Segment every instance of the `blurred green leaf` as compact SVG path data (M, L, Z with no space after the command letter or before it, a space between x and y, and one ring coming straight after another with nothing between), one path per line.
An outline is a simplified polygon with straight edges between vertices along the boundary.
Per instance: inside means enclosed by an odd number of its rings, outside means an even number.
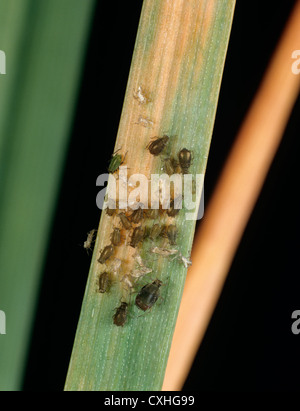
M0 335L0 390L20 390L39 286L42 268L61 177L63 164L75 106L87 38L95 0L0 0L0 49L6 53L6 75L0 75L0 309L6 313L6 335Z

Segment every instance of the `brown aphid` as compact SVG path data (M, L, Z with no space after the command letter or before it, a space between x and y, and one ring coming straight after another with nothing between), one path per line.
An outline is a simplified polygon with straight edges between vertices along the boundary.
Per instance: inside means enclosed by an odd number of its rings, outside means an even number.
M174 174L179 174L181 173L181 169L178 161L176 161L173 157L169 157L164 160L164 169L166 173L170 176Z
M143 287L141 289L137 295L135 302L135 303L138 307L144 311L145 311L151 308L157 300L159 298L160 290L159 290L162 283L158 278L151 283L147 284Z
M171 217L175 217L178 214L180 210L179 208L175 208L175 202L173 198L170 203L170 207L167 211L167 215Z
M137 224L143 219L144 211L140 206L138 209L134 210L130 217L132 223Z
M169 137L166 135L163 136L163 137L155 139L155 140L149 143L146 147L148 150L149 148L150 153L155 156L159 155L161 153L168 142L169 141Z
M159 209L148 209L146 213L147 217L147 218L152 219L157 219L159 215Z
M154 224L151 229L150 231L149 238L153 241L160 235L162 231L162 227L158 224Z
M166 227L166 233L170 243L170 245L175 245L176 243L176 238L178 233L177 229L175 225L170 225Z
M119 246L121 242L121 232L119 228L114 228L114 229L111 235L111 241L112 245L117 246Z
M116 310L116 312L113 317L113 323L118 326L122 326L123 327L127 319L128 305L129 304L125 302L121 302L121 304Z
M106 214L109 216L113 216L116 210L116 209L111 208L107 207L106 210Z
M160 236L166 238L167 236L167 227L166 225L162 225L161 228Z
M124 228L127 230L131 229L131 224L129 220L124 213L122 213L118 214L118 215Z
M104 272L100 274L99 278L98 289L100 293L104 293L108 291L110 291L109 290L111 283L110 277L108 272Z
M175 172L174 170L172 158L168 158L164 160L164 169L166 173L170 176L174 174Z
M175 174L180 174L182 170L181 170L179 162L174 158L171 159L171 160L173 168Z
M96 229L91 230L88 234L87 237L87 238L83 245L83 246L87 251L87 252L91 249L94 237L94 235L96 231Z
M130 245L131 246L135 248L138 244L138 243L144 239L145 232L145 228L139 226L135 228L132 234Z
M108 245L100 252L100 256L98 260L99 263L104 264L106 260L107 260L113 255L114 251L114 246L112 245Z
M192 158L192 152L189 150L185 148L184 148L178 152L178 157L181 169L182 169L183 174L186 174L191 164Z

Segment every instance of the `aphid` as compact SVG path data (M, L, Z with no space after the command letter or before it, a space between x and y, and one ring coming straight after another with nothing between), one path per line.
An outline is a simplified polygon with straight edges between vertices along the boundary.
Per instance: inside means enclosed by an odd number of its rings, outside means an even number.
M112 208L107 207L106 210L106 214L109 216L113 216L116 210Z
M131 224L130 222L124 213L122 213L118 214L118 215L124 228L127 230L131 229Z
M148 150L149 148L150 153L155 156L159 155L161 153L168 142L169 141L169 137L166 135L162 136L164 137L158 138L157 138L153 141L149 143L146 147Z
M161 234L162 228L159 224L154 224L151 229L149 236L149 238L153 241Z
M112 245L108 245L100 252L100 256L98 260L99 263L104 264L106 260L107 260L113 255L114 251L114 246Z
M179 208L175 208L175 202L173 198L170 203L170 207L167 211L168 216L173 217L174 217L178 214L180 210Z
M149 309L154 305L158 298L160 293L159 289L162 284L162 283L158 278L151 283L147 284L141 288L141 289L137 295L135 300L135 304L141 309L145 311Z
M146 214L149 219L157 219L159 214L159 209L148 209Z
M169 249L157 247L155 247L151 249L151 251L152 253L157 254L164 257L169 257L167 256L173 255L179 252L175 249Z
M179 151L178 156L179 161L183 174L186 174L191 164L192 158L192 152L185 148L183 148L183 149Z
M145 233L145 228L139 226L135 228L132 234L130 245L131 246L135 248L139 242L143 240Z
M172 158L168 158L164 160L164 169L166 173L170 176L174 174L175 174L175 170L174 170Z
M110 277L108 272L104 272L100 274L99 279L99 284L98 282L99 287L98 289L100 293L104 293L108 291L110 287L111 283Z
M176 173L179 174L181 173L181 170L179 162L174 158L171 159L171 160L175 175Z
M94 237L94 235L96 231L96 229L91 230L88 234L87 237L87 238L83 245L83 246L87 251L87 252L91 249Z
M112 157L110 161L109 167L108 168L108 172L113 174L116 170L117 171L121 164L123 164L124 161L127 153L125 155L123 159L121 154L115 154L120 150L117 150Z
M118 326L124 326L125 323L127 319L128 305L129 304L125 302L121 302L121 304L116 310L116 312L113 317L113 323Z
M170 225L166 227L166 233L170 243L170 245L174 245L176 244L176 240L177 234L178 234L177 229L175 225Z
M133 222L135 224L139 223L143 218L144 211L140 206L138 209L134 210L130 217L132 223Z
M111 235L111 241L112 245L117 246L119 246L121 242L121 233L119 228L114 228L114 229Z

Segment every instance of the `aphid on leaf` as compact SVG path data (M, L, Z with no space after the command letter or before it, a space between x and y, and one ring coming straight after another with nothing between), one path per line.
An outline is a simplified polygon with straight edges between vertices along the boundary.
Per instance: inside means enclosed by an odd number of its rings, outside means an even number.
M119 246L121 242L121 233L119 228L114 228L114 229L111 235L111 241L112 245L117 246Z
M169 141L169 137L166 135L162 136L164 137L159 137L154 140L147 145L146 148L149 149L150 153L155 156L159 155L161 153L168 142Z
M92 248L92 244L94 240L94 236L96 231L96 229L91 230L88 234L87 237L87 238L83 245L83 246L87 251L87 252Z
M109 216L113 216L116 210L116 209L111 208L107 207L106 210L106 214Z
M178 156L179 161L183 174L186 174L191 164L192 158L192 152L185 148L183 148L183 149L179 151Z
M110 277L108 272L102 272L99 277L99 281L98 285L99 285L98 289L100 293L104 293L108 291L111 285L111 282Z
M144 211L144 210L140 207L133 211L130 217L131 222L135 223L133 224L137 224L143 219Z
M162 228L159 224L154 224L151 228L149 236L149 238L153 241L161 234Z
M162 284L161 280L156 279L151 283L147 284L141 288L141 289L137 295L135 300L135 304L141 309L145 311L151 308L155 303L159 297L160 291L160 287Z
M113 155L110 161L109 167L108 168L108 172L113 174L116 170L117 171L120 166L125 160L125 159L127 152L124 157L124 159L121 154L115 154L120 150L117 150Z
M170 176L174 174L175 174L175 170L173 164L173 159L171 158L166 158L164 161L164 171Z
M175 208L175 204L176 205L174 198L170 203L170 207L167 211L167 215L171 217L174 217L179 213L180 209L181 208Z
M104 264L106 260L107 260L113 255L114 251L114 246L112 245L108 245L100 252L100 256L98 260L99 263Z
M166 227L166 233L170 243L170 245L174 245L176 244L176 240L177 234L178 234L177 229L175 225L170 225Z
M124 326L125 323L127 319L128 305L129 304L125 302L121 302L121 304L116 310L116 312L113 317L113 323L118 326Z
M179 162L174 158L171 159L171 160L175 175L176 174L180 174L182 170L181 170Z
M159 209L154 209L155 208L151 209L148 209L146 213L147 217L147 218L152 219L157 219L159 215Z
M118 215L124 228L127 230L131 229L131 224L129 220L124 213L122 213L118 214Z
M133 231L131 239L130 246L134 247L135 248L138 244L138 243L144 239L145 232L145 228L140 226L137 226Z

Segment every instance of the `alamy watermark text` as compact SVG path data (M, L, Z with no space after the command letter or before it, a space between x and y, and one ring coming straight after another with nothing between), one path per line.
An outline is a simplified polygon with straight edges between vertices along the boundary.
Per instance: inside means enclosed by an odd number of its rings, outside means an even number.
M0 50L0 74L6 74L6 56L4 51Z
M6 316L4 311L0 310L0 335L2 334L6 334Z

